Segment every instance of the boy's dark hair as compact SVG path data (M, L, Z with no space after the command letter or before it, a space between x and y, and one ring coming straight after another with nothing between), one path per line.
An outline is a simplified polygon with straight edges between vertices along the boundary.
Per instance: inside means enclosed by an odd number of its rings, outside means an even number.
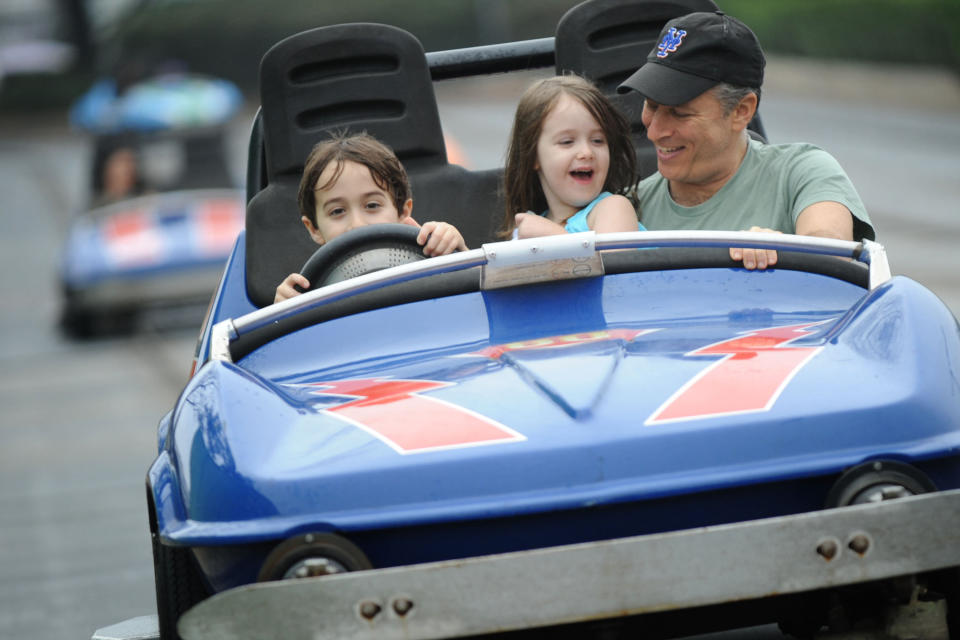
M623 116L590 80L571 74L541 79L529 87L521 97L517 107L504 169L505 214L499 235L508 237L515 225L514 214L528 211L541 212L548 207L535 169L538 142L545 120L562 95L566 94L581 102L602 127L609 148L610 162L604 190L613 193L623 193L635 187L637 176L636 154L630 134L629 124Z
M299 187L298 200L300 215L305 216L317 226L315 191L326 189L340 178L344 161L352 161L367 167L376 185L389 193L398 211L402 211L404 203L411 198L411 187L406 171L392 150L372 136L364 132L352 134L344 131L333 133L330 138L316 144L307 158ZM317 182L324 169L332 163L336 163L336 171L326 184L317 186Z

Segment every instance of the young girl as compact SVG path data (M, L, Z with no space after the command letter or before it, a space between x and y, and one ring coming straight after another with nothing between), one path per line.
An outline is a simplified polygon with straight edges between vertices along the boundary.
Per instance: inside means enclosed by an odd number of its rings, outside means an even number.
M523 238L589 230L604 232L646 230L639 223L634 205L621 193L637 184L636 157L627 122L602 93L586 79L573 75L551 77L537 81L522 95L516 111L505 168L506 211L500 235Z

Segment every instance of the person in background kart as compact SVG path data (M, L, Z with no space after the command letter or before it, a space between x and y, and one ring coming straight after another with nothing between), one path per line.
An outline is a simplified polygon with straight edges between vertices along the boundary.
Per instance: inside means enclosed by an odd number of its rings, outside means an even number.
M694 13L667 21L645 63L619 86L619 92L637 91L644 99L642 121L657 152L658 172L640 181L636 188L642 221L651 230L692 229L770 231L851 240L874 239L875 232L860 197L838 162L824 150L806 143L768 144L749 138L747 127L757 110L766 60L756 35L742 22L719 11ZM776 251L734 248L730 256L750 269L776 265Z
M645 230L638 222L635 207L622 193L633 187L637 178L636 157L627 122L602 93L586 79L573 75L565 75L539 80L526 90L518 103L509 144L504 175L506 206L500 235L522 238L587 231L608 232Z
M93 188L94 192L93 206L101 206L110 204L142 194L145 190L140 170L140 163L136 152L132 147L122 143L105 145L98 153L96 172Z
M130 197L138 191L139 174L136 153L130 148L122 147L111 152L107 157L104 167L103 191L100 197L106 201L113 202Z
M466 249L462 235L454 226L443 222L428 222L420 226L411 217L413 203L408 175L391 149L366 133L354 134L336 133L329 139L316 144L307 158L299 188L298 201L301 221L313 240L321 245L352 229L373 224L400 223L420 227L418 242L427 256L439 256ZM300 294L295 285L308 290L310 282L299 273L292 273L276 288L275 303Z

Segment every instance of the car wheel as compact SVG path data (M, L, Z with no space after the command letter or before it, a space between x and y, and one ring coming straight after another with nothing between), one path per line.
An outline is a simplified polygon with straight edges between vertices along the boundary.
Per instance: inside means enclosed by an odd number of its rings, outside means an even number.
M70 308L66 308L63 313L60 320L60 324L63 331L68 337L75 339L85 339L94 337L96 333L96 319L93 314Z
M162 544L155 533L152 536L157 608L160 640L180 640L176 625L180 616L193 606L209 596L195 561L189 549L184 547L172 547Z
M808 640L816 637L827 623L828 596L825 592L819 591L799 595L793 602L793 606L779 616L778 625L781 632L787 637L802 640Z
M81 340L94 339L109 336L124 336L132 334L136 329L138 316L135 310L119 310L104 312L66 308L61 316L60 325L65 335L72 339Z
M947 624L950 640L960 640L960 567L953 567L935 572L931 575L930 584L931 589L945 598L947 609Z

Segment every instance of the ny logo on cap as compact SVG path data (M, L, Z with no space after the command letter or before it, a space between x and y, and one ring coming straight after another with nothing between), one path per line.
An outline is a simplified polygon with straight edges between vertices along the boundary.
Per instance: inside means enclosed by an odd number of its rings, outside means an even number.
M682 42L683 38L688 33L684 30L679 30L675 28L670 28L669 32L666 33L658 46L657 57L662 58L666 57L670 52L675 52Z

